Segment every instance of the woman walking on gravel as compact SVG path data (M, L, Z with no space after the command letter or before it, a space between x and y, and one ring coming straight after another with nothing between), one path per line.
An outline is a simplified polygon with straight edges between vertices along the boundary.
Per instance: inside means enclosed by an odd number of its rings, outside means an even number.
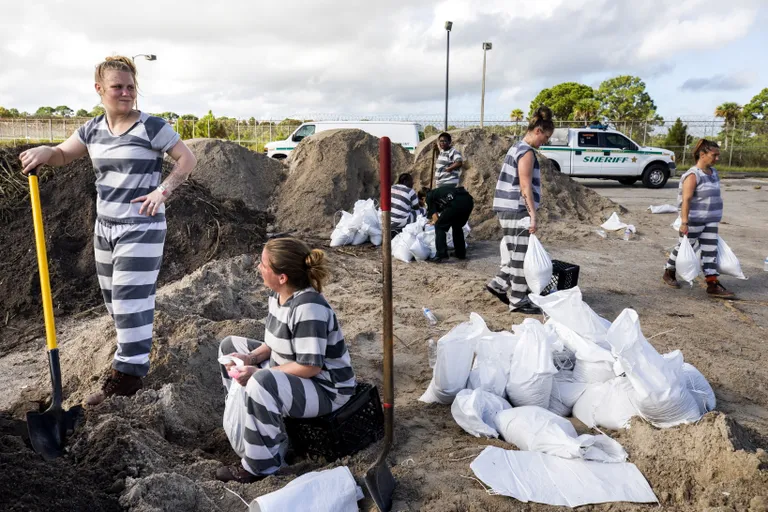
M117 345L111 372L100 391L86 398L86 405L95 405L112 395L130 396L142 388L142 379L148 372L153 329L156 283L161 263L166 233L165 203L173 192L190 174L197 160L166 120L134 109L137 93L136 69L131 59L123 56L108 57L95 68L95 87L106 113L89 121L64 142L56 146L38 146L20 154L24 174L42 165L63 166L89 153L95 171L97 194L97 218L94 230L94 247L97 275L107 309L116 323ZM166 152L175 162L175 167L161 184L163 156Z
M718 279L717 260L718 224L722 220L723 204L721 196L719 176L714 166L720 158L720 149L716 142L701 138L694 148L693 153L696 165L682 175L679 182L678 197L678 209L680 213L681 223L679 230L680 239L666 263L663 278L664 283L674 288L681 288L675 274L677 256L683 236L687 235L689 242L695 251L700 245L702 266L707 285L707 292L711 297L722 298L734 297L734 293L725 289Z
M523 262L527 251L529 235L537 232L537 211L541 197L541 179L539 163L534 150L549 140L554 130L551 109L541 106L530 119L526 135L516 144L510 148L504 160L496 187L493 208L497 214L503 233L502 244L506 245L506 251L502 251L503 262L497 275L486 285L486 289L504 303L509 305L511 311L536 314L541 312L527 297L529 291L523 270Z

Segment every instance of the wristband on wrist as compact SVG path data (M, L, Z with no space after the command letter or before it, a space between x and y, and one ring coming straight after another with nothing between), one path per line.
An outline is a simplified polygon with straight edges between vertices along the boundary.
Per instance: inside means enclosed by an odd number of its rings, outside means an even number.
M169 192L167 188L162 184L160 184L157 188L158 192L159 190L163 196L167 196Z

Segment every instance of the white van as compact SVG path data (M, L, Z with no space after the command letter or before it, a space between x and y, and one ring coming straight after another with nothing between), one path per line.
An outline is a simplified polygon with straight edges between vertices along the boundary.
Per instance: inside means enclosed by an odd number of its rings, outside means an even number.
M320 121L303 123L284 141L273 141L266 144L265 149L267 156L277 159L284 159L291 153L301 140L318 132L336 129L359 129L377 137L389 137L393 144L400 144L406 149L413 153L416 147L422 139L423 128L417 123L413 122L347 121Z

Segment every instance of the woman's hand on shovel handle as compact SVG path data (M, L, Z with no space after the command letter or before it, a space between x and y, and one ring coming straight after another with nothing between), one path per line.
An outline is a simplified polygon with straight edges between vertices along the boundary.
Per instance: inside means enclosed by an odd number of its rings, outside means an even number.
M32 170L40 166L47 164L55 157L58 152L56 148L49 146L39 146L22 152L19 157L22 164L22 173L26 175Z

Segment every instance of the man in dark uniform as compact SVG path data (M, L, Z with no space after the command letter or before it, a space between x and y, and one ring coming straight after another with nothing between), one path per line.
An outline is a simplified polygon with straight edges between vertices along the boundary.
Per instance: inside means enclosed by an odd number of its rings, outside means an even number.
M472 197L463 186L438 186L427 194L427 203L428 209L427 216L435 227L436 255L432 261L438 263L448 259L447 230L452 229L453 240L455 255L458 259L466 259L466 246L462 227L467 223L473 208L474 202Z

